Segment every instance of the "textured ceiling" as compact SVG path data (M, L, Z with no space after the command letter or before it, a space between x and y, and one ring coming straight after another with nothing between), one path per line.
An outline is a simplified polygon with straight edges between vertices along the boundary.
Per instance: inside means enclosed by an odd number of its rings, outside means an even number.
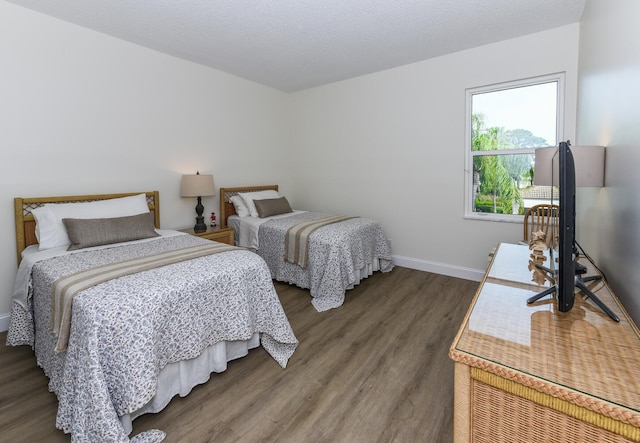
M490 43L578 22L584 8L585 0L8 0L13 3L128 41L165 53L205 65L284 91L291 92L390 68Z

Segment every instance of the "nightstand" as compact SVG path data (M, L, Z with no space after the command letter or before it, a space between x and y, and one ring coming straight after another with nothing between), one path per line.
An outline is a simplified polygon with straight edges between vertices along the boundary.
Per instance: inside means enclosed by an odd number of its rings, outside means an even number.
M178 231L183 232L203 238L228 244L233 246L235 242L234 239L234 228L232 227L222 228L218 227L214 228L208 227L207 231L196 233L193 228L181 229Z

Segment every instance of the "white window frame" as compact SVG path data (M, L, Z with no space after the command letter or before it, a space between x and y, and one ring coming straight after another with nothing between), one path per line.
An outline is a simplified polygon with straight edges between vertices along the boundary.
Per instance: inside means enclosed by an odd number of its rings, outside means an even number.
M473 95L510 89L526 86L533 86L544 83L557 82L556 123L556 142L563 140L564 122L565 78L565 72L551 74L467 89L466 93L465 138L465 166L464 171L465 175L464 206L464 218L478 220L523 223L523 215L473 212L473 156L478 155L499 155L530 154L534 153L536 148L516 149L489 151L477 151L472 153L472 101Z

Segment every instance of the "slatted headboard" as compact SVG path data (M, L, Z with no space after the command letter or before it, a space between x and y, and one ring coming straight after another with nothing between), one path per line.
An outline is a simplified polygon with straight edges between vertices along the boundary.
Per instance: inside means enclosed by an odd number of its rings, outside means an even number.
M45 197L25 198L14 198L17 257L19 265L21 258L21 253L26 247L37 243L37 239L35 233L35 227L36 223L31 211L47 203L62 203L85 202L110 199L137 195L144 192L132 193L106 194L75 196ZM145 192L150 211L154 213L154 223L157 229L160 227L159 191L149 191Z
M221 227L227 227L227 220L229 216L236 214L235 209L230 200L230 198L239 193L246 192L252 192L268 190L273 190L278 191L278 185L267 185L263 186L254 186L242 187L224 188L220 188L220 204L221 208L220 221L222 225Z

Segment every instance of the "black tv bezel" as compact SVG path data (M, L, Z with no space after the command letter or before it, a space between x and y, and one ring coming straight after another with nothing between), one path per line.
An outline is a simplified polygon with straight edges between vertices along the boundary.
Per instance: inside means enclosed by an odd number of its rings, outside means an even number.
M576 196L576 179L575 164L572 152L567 142L560 142L558 150L559 176L559 221L558 244L558 268L556 272L556 284L558 309L563 312L567 312L573 307L575 296L575 258L574 249L576 222L575 202Z

